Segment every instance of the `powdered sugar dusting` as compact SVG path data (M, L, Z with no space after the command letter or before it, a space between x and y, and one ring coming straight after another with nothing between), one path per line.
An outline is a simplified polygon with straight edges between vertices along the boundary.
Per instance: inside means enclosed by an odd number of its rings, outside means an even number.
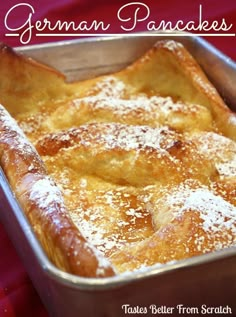
M0 105L0 115L2 132L0 132L6 134L5 141L9 147L17 149L18 153L29 154L31 156L32 152L37 155L37 154L34 148L30 143L22 130L18 125L14 118L8 113L2 105Z
M90 96L96 94L96 95L104 97L104 96L117 97L122 97L125 93L126 90L124 82L123 82L115 77L111 76L106 76L104 79L96 83L93 87L93 88L86 94Z
M61 192L54 182L48 177L44 177L44 178L37 180L33 185L31 189L31 191L29 199L34 202L41 208L45 210L46 208L47 212L53 212L56 205L64 206L63 198Z
M230 177L236 177L236 155L234 159L235 160L233 160L226 162L216 164L216 167L219 173L221 178Z
M166 126L159 128L152 128L148 126L136 126L117 123L111 123L102 124L92 123L87 125L84 125L78 128L69 129L66 133L63 131L58 133L52 134L48 137L39 140L40 146L46 147L53 142L60 147L71 148L76 148L77 146L94 147L96 146L104 148L106 150L112 150L116 148L122 149L126 151L137 150L138 155L139 150L146 149L144 150L154 149L157 153L157 155L161 153L171 157L171 156L167 150L180 140L180 135Z
M168 204L174 207L174 217L178 217L182 215L182 214L191 210L198 213L203 222L202 227L206 232L212 232L216 233L222 231L222 229L231 229L236 236L236 207L231 204L225 200L220 196L216 195L211 192L206 188L189 189L187 186L182 186L179 191L175 192L172 196L168 198Z
M140 110L148 112L153 112L155 104L158 103L158 104L163 103L170 100L166 98L156 97L148 98L144 95L131 99L123 99L117 98L113 96L103 96L99 95L97 96L91 96L78 99L74 101L77 107L79 107L81 103L87 104L95 110L103 109L106 110L110 110L114 113L119 115L123 114L124 115L134 111L138 112Z
M19 127L15 119L6 111L4 107L0 104L0 108L1 122L3 129L9 131L15 132L21 136L25 138L25 136L23 132Z
M74 205L74 210L70 211L71 218L81 231L88 241L104 254L108 255L127 244L127 242L142 240L149 232L153 232L150 213L144 208L143 196L134 196L129 194L121 189L122 190L115 190L101 191L97 190L93 193L93 197L95 197L96 203L90 201L87 207L82 204L79 206Z
M144 124L148 122L153 125L157 126L165 124L167 121L170 126L176 126L179 121L179 126L187 127L184 123L184 118L195 118L199 113L206 112L206 108L196 104L184 103L180 101L174 102L171 97L154 96L148 97L145 93L134 96L131 96L127 99L118 97L115 95L110 96L99 94L95 96L89 96L73 100L75 111L80 111L81 106L94 114L98 115L99 111L105 111L106 115L108 118L112 115L116 118L128 123L134 121L140 124ZM191 123L196 125L200 124L191 119ZM177 118L174 118L174 114L178 116Z
M165 41L163 47L164 47L171 51L175 51L176 49L180 47L181 49L183 46L181 43L171 40L168 41Z
M190 192L188 197L186 197L183 207L178 211L178 215L188 210L195 210L199 212L200 216L203 221L203 230L208 231L216 232L224 228L229 229L231 228L236 235L236 207L235 207L225 200L220 196L215 195L209 191L201 188L194 191Z
M110 261L106 258L103 255L98 249L91 244L87 242L85 242L85 247L87 247L87 250L91 250L96 257L97 261L96 276L104 276L105 272L106 269L111 267Z
M156 129L144 126L132 126L115 125L111 126L110 125L110 129L106 131L106 134L102 135L102 139L103 139L107 148L113 148L118 147L127 150L140 149L149 147L161 151L165 151L164 147L162 142L171 146L174 142L176 138L176 134L167 127L163 127L159 129Z
M236 177L236 143L230 139L216 133L211 132L203 133L201 132L192 137L194 141L197 146L198 150L207 158L212 160L215 164L215 166L219 174L220 178L231 177Z

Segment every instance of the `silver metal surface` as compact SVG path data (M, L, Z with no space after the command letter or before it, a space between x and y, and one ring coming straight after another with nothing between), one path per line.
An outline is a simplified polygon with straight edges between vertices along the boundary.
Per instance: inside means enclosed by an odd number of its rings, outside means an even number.
M183 305L190 308L196 307L200 313L204 303L207 307L218 306L229 306L232 310L232 316L236 316L236 247L214 253L147 269L137 273L132 273L104 279L93 279L83 278L60 271L50 262L36 239L28 222L16 200L1 169L0 170L0 218L9 234L36 288L51 316L62 317L76 317L80 316L95 317L116 317L127 316L123 305L127 304L133 307L140 306L146 311L145 316L156 316L155 308L162 307L174 307L170 316L180 316L177 305ZM83 79L121 69L141 55L161 37L149 37L113 38L81 40L18 48L16 50L63 71L69 80ZM175 36L175 40L182 42L198 61L232 109L236 109L236 91L233 84L236 80L236 66L234 62L222 54L202 39L185 36ZM160 38L171 38L170 34Z

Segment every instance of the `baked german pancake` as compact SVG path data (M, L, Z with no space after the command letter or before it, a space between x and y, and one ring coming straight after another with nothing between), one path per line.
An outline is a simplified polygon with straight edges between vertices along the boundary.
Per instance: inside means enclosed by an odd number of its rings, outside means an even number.
M158 42L140 58L121 71L78 82L67 82L63 74L52 68L21 55L2 43L0 50L0 158L1 166L19 203L43 248L52 262L63 271L86 277L106 277L203 254L234 246L236 242L236 116L225 103L198 64L182 44L172 40L163 40Z

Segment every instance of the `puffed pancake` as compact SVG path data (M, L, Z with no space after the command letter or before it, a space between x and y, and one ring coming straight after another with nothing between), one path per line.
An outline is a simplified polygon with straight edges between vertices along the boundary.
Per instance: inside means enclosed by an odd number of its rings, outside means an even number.
M0 51L0 162L13 191L50 260L62 270L84 277L106 277L190 257L230 247L236 245L236 116L224 102L194 59L180 43L169 40L159 42L133 64L118 72L78 82L68 83L63 75L56 70L17 53L2 43Z

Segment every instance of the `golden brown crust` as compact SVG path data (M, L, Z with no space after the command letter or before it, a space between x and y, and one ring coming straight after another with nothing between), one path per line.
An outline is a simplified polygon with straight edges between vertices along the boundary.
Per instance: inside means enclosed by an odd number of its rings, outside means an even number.
M111 257L113 264L118 268L120 272L131 271L139 268L141 263L146 266L150 266L156 263L164 263L176 260L183 259L221 249L235 244L236 240L236 207L207 187L196 181L191 180L188 180L178 185L164 187L153 194L149 206L154 226L156 232L148 238L141 242L132 245L117 251ZM227 186L224 191L230 191Z
M116 124L93 123L69 130L48 135L39 140L35 147L44 159L49 171L60 184L65 185L60 176L54 169L55 164L64 168L73 170L77 178L87 180L85 187L73 205L74 210L80 206L82 212L87 209L94 209L99 205L106 211L106 202L100 197L109 191L110 203L116 204L117 193L119 192L119 213L117 219L125 223L127 214L132 213L137 224L138 217L147 232L138 238L134 224L128 224L132 235L128 235L121 224L119 229L124 231L121 239L116 238L117 247L113 246L111 250L106 250L105 246L98 246L108 255L119 272L134 270L144 265L151 265L193 256L219 249L235 243L236 239L236 228L235 187L232 182L235 177L236 144L231 140L212 132L199 132L192 135L184 135L173 131L166 127L158 128L152 128L145 126L131 126ZM124 202L122 185L128 187L132 186L132 190L125 189L136 201L139 196L139 209ZM105 190L97 192L93 189L87 189L93 182L87 176L100 178L99 186L105 186ZM108 228L110 219L103 216L102 223ZM95 227L99 219L93 220L90 212L91 222ZM103 182L111 184L108 191ZM73 201L73 195L68 195L68 199ZM79 223L84 220L78 220L75 216L75 220ZM209 221L213 225L207 227ZM219 226L221 230L214 230Z
M39 140L36 144L37 151L43 156L54 156L49 159L51 165L54 161L62 167L67 166L79 173L92 174L110 182L118 184L129 184L136 187L143 186L155 183L166 184L170 182L178 183L187 178L194 178L199 179L203 182L215 174L215 170L210 161L198 153L194 143L185 139L183 135L179 134L165 126L160 128L151 128L147 126L139 126L127 125L116 123L91 123L80 127L48 135Z
M66 93L67 88L65 84L65 78L63 74L26 56L18 54L12 49L4 44L0 44L0 54L1 84L0 90L1 98L0 102L5 106L12 115L23 112L31 111L33 112L37 110L40 100L44 102L60 98L60 92Z
M200 67L194 59L185 49L182 44L171 40L169 41L158 41L156 45L142 58L132 65L125 74L128 76L128 81L132 83L140 90L146 90L145 83L147 82L147 78L142 77L142 81L138 81L141 75L137 74L142 72L142 73L152 78L148 88L154 93L164 96L171 96L174 98L180 99L184 102L187 102L199 104L209 109L214 119L219 130L227 136L236 140L236 115L230 111L214 87L209 81ZM161 74L161 76L157 76L153 74Z
M10 116L4 108L0 105L0 136L1 164L16 195L32 226L49 257L58 267L66 271L83 276L98 277L114 275L114 271L108 261L90 244L86 240L75 226L69 217L60 191L52 179L47 174L42 161L38 154L26 138L15 122Z
M16 119L21 130L2 107L0 109L0 153L1 163L12 187L38 237L50 258L62 269L82 276L107 276L148 266L189 257L235 245L236 239L236 166L236 125L235 114L230 111L193 58L182 45L173 41L160 41L141 58L125 69L117 73L81 82L66 84L63 75L2 48L0 56L0 74L7 76L7 81L0 88L0 100ZM24 79L9 90L10 85L16 74ZM36 151L22 132L21 128L35 147ZM40 90L36 88L40 80ZM11 69L14 62L15 72Z

